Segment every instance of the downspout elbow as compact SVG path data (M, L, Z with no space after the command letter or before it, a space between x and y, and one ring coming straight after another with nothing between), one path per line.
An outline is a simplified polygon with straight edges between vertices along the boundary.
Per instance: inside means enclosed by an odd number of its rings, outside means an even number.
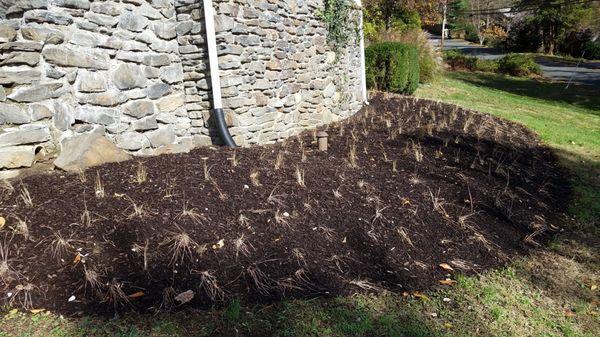
M229 129L225 120L224 112L222 108L215 108L213 111L213 115L215 119L217 130L218 133L225 146L232 148L238 147L235 142L230 133Z

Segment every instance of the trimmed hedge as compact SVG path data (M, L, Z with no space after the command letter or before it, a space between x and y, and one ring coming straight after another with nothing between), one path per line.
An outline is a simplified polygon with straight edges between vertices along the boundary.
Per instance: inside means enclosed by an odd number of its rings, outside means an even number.
M509 54L498 60L486 60L480 59L474 56L466 55L458 50L449 50L444 53L444 61L454 70L463 70L500 73L515 76L521 76L542 75L541 67L536 63L534 58L530 55L524 54Z
M508 74L515 76L527 76L533 74L539 75L542 73L541 68L535 61L531 55L519 54L509 54L501 58L498 62L498 67L499 71L503 73Z
M384 42L371 45L365 49L366 74L367 86L372 89L404 94L412 94L418 88L420 74L419 61L419 57L417 48L398 42Z
M474 56L470 56L465 54L458 50L449 50L444 53L443 57L445 62L454 70L465 70L487 72L498 72L498 63L493 60L488 60L480 59Z

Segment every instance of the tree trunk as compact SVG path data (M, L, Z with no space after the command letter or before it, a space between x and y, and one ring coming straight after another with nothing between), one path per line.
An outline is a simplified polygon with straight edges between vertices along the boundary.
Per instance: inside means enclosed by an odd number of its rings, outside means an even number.
M551 22L549 25L548 48L547 53L550 55L554 55L555 50L556 38L557 38L556 33L557 30L554 23Z

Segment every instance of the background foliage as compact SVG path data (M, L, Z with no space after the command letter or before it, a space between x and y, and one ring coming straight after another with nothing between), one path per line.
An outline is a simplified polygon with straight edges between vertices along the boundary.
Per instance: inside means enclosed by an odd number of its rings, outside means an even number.
M382 42L370 46L365 50L366 72L367 86L372 89L404 94L412 94L417 89L419 81L419 60L417 48L398 42Z

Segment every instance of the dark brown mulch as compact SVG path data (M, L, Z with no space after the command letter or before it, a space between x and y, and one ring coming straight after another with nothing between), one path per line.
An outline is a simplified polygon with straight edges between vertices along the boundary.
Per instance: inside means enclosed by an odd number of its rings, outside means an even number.
M2 231L2 248L7 264L1 267L2 299L14 307L41 308L71 314L92 313L182 307L172 297L188 290L196 292L193 300L183 306L201 307L237 298L254 303L284 298L344 294L365 291L409 291L429 289L449 274L438 265L446 262L458 272L471 274L496 267L540 244L560 226L561 213L568 199L564 174L557 167L556 160L532 132L519 125L449 105L403 97L378 95L359 115L328 127L330 150L326 153L317 152L313 131L275 145L232 150L221 148L202 148L186 154L148 158L91 169L83 175L59 173L32 176L5 186L1 199L0 214L8 219ZM135 182L140 166L147 170L147 180ZM23 191L28 190L33 205L27 206ZM97 196L98 177L106 197ZM297 174L303 175L305 187L298 184ZM355 148L356 164L349 159Z

